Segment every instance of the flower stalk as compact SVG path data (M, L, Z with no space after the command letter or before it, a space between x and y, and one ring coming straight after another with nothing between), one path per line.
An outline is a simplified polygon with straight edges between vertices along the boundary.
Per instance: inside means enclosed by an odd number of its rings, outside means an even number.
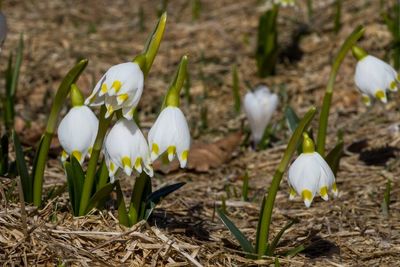
M319 122L319 126L317 140L317 151L323 158L325 155L325 148L327 128L328 122L329 112L332 100L333 91L334 85L338 71L347 53L352 47L362 36L365 30L363 26L359 26L350 34L342 45L333 63L325 93L323 100Z
M33 167L32 173L33 177L33 203L36 207L40 207L42 202L42 195L43 179L45 167L51 142L55 132L60 111L70 91L72 85L78 78L88 64L88 60L84 59L74 66L67 74L61 84L58 90L53 103L48 120L46 129L44 134L40 142L34 162Z
M107 111L105 105L102 105L100 112L100 116L98 132L96 138L92 151L91 156L89 161L85 179L83 186L81 198L80 202L79 215L82 216L86 214L93 186L95 180L95 176L99 158L105 136L110 125L112 120L113 115L105 119L105 114Z
M274 175L270 186L268 190L268 194L264 197L262 202L257 230L256 239L256 245L255 249L258 256L260 258L266 254L268 249L268 240L273 208L277 193L284 173L287 168L292 157L297 148L298 144L302 137L303 132L305 131L316 113L316 110L313 106L304 116L302 120L300 121L289 142L283 157Z

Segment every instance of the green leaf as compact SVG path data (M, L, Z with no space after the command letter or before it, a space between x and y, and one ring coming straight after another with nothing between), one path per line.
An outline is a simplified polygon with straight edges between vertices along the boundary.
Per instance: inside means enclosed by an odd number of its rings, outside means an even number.
M392 188L391 184L391 180L388 178L387 180L386 189L385 191L383 200L381 206L383 215L386 217L390 216L389 215L390 204L391 188Z
M292 219L281 229L271 243L267 250L267 255L270 256L274 255L275 250L281 238L285 232L287 230L296 223L298 223L298 220L296 219Z
M149 195L147 197L145 202L146 206L145 212L143 216L145 220L149 220L148 219L151 215L154 209L162 200L164 198L175 191L182 187L182 186L186 184L185 182L180 182L174 184L165 186L155 191Z
M325 159L331 168L335 176L339 168L340 161L343 155L343 151L344 145L343 136L340 132L338 136L338 141L334 148L329 152Z
M281 266L279 261L278 257L276 257L274 262L274 266L276 267L280 267Z
M239 79L238 74L237 67L235 64L232 69L232 91L234 102L234 110L236 114L238 114L240 113L241 105L240 93L239 84Z
M254 248L251 243L244 235L236 226L224 213L221 209L217 209L217 212L220 218L224 224L238 241L244 252L251 254L255 252Z
M246 170L244 177L243 177L242 194L242 198L244 201L248 201L249 197L248 199L249 183L249 176L247 171Z
M112 191L114 187L114 184L110 183L108 183L94 194L90 200L88 205L87 208L86 213L87 213L91 210L96 207L100 204L105 200L105 198L109 197L109 196ZM79 208L79 203L78 205L78 210Z
M138 55L134 60L136 62L140 65L145 77L147 76L150 70L154 60L156 56L163 37L166 25L167 15L165 12L160 17L158 22L152 33L149 36L145 44L144 50L142 54Z
M285 256L291 257L295 256L299 253L303 251L305 248L303 244L300 245L290 250L285 253Z
M297 127L300 120L293 108L289 106L288 105L285 111L285 115L287 124L289 129L291 133L293 133Z
M49 150L52 138L56 129L58 122L58 117L61 109L64 105L71 88L71 85L76 82L80 75L86 67L88 63L87 58L78 62L66 75L60 85L58 89L51 108L50 114L48 119L45 133L40 142L40 144L37 150L35 157L32 173L33 177L33 201L34 205L38 207L41 206L42 200L42 193L43 177Z
M33 182L31 177L29 174L28 170L24 156L23 150L19 140L18 136L14 130L13 129L12 134L14 143L14 147L16 155L17 168L21 181L21 183L24 195L24 198L26 202L31 202L32 200L33 192L32 188L33 186Z
M23 39L23 35L21 33L17 49L15 65L13 69L13 72L10 87L10 95L14 97L16 92L18 82L19 78L20 68L22 62L23 56L24 43Z
M85 178L85 174L78 160L73 156L71 156L71 163L73 171L74 177L74 188L76 205L76 209L79 209L79 205L81 197L83 185Z
M67 185L69 194L69 198L73 212L74 216L77 216L78 211L76 209L75 195L74 188L74 180L73 176L74 176L72 167L71 163L67 162L64 162L64 167L66 172L67 180Z
M159 204L163 198L164 198L175 191L182 187L182 186L186 184L185 182L180 182L174 184L165 186L155 191L149 195L148 195L146 199L146 203L152 202L156 204Z
M117 195L117 201L118 213L118 217L119 223L127 227L129 227L131 226L129 217L124 198L120 185L119 181L118 179L115 183Z
M5 134L1 137L0 142L0 175L4 175L3 176L8 172L9 166L9 159L8 155L9 143L8 135L6 134Z

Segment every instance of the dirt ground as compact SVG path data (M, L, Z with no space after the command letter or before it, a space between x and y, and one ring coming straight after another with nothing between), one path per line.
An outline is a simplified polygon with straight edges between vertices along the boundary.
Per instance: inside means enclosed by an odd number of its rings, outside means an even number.
M183 181L187 183L183 188L165 199L148 223L142 222L129 229L119 225L114 209L98 212L76 219L71 214L66 191L38 210L28 205L28 233L25 239L17 196L10 202L0 199L0 263L5 266L53 266L59 264L82 266L267 266L275 259L249 260L243 255L237 242L215 214L215 208L221 206L221 199L226 198L227 214L247 236L254 240L260 203L283 153L289 134L286 127L281 127L269 149L257 152L246 146L235 147L231 160L205 172L182 170L166 174L159 171L153 181L154 189L169 183ZM342 28L338 34L333 33L333 1L315 1L314 17L309 22L304 1L298 0L296 8L284 8L278 17L281 49L287 52L294 35L301 29L307 29L309 33L294 41L304 53L299 61L292 62L286 57L281 58L276 76L263 79L257 77L254 55L258 18L261 13L257 0L203 0L199 19L192 19L191 0L173 0L168 6L168 22L163 42L147 81L139 107L141 125L145 133L155 120L163 97L181 56L188 54L192 102L182 101L182 109L188 118L194 142L214 142L239 131L244 115L236 116L233 110L231 69L235 63L238 67L241 95L250 87L264 82L274 91L286 94L272 123L282 123L284 106L289 104L301 115L312 105L320 108L332 59L343 41L357 25L364 25L367 31L360 43L368 52L382 58L386 58L391 37L380 17L378 0L343 0ZM346 149L337 177L339 197L326 202L316 198L309 210L299 199L293 202L288 201L288 185L285 177L278 193L273 216L272 236L292 217L300 221L288 231L277 250L282 252L304 242L307 248L295 257L280 257L281 266L400 266L400 194L399 185L400 163L397 159L400 142L399 93L393 94L387 106L377 103L369 109L364 106L353 81L355 61L349 54L344 61L337 78L329 122L328 148L334 146L338 129L343 129ZM63 1L59 0L27 1L3 1L3 9L9 24L9 34L1 56L2 72L9 53L16 45L20 33L24 33L25 49L17 100L17 128L24 143L32 145L37 142L44 127L54 93L66 72L78 59L89 58L89 64L78 83L88 96L94 84L111 65L130 60L143 48L144 41L156 22L159 1L131 0ZM45 181L45 191L66 183L63 169L57 158L61 148L54 142ZM388 177L393 183L389 217L382 216L381 205ZM240 195L243 175L247 169L250 177L250 202L242 201ZM122 183L127 197L134 182L133 178L123 177ZM207 108L208 128L201 124L201 111ZM1 178L2 189L13 187L13 180Z

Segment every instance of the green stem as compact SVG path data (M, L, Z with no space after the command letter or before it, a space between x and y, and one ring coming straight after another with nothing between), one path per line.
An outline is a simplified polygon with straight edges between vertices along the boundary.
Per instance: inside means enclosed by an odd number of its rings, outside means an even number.
M85 215L89 201L90 200L94 182L95 180L95 176L99 158L104 139L111 122L113 115L106 119L105 117L106 109L105 105L101 106L100 114L99 127L98 131L89 162L83 187L82 192L81 200L80 201L79 216Z
M133 226L130 223L129 217L126 208L124 198L120 185L119 181L118 180L114 183L116 183L117 201L118 211L118 217L119 223L127 227Z
M132 196L129 209L129 215L130 225L133 225L137 223L139 218L140 210L142 206L142 202L143 194L146 188L147 183L150 178L146 175L145 174L141 174L138 178L137 176L132 193Z
M359 26L350 34L342 45L333 63L326 90L324 97L320 116L318 133L317 140L317 152L322 156L324 156L325 152L326 135L327 131L328 120L332 97L334 85L338 71L344 58L353 45L361 38L365 30L363 26Z
M107 166L104 159L103 160L101 164L99 177L98 182L96 188L96 192L100 190L100 189L106 185L109 177L109 174Z
M78 78L88 64L88 60L84 59L74 66L67 74L60 85L55 97L49 116L45 133L42 139L38 148L34 163L32 172L33 178L33 204L37 207L41 206L42 198L42 191L44 171L51 142L53 136L56 128L59 114L62 107L70 91L72 85Z
M304 116L302 120L300 121L289 142L283 157L274 175L270 186L268 190L268 194L264 197L262 202L257 230L256 243L256 251L260 259L267 252L269 233L271 221L272 213L277 192L284 173L286 169L289 164L293 154L296 150L299 142L302 137L302 134L307 128L314 116L316 111L316 110L313 106Z

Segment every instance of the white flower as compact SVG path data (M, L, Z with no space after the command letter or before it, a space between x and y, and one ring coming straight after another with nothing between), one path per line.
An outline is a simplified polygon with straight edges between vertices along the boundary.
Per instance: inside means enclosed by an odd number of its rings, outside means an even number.
M328 193L330 189L336 197L338 193L335 181L335 176L327 163L320 155L320 154L314 151L314 146L311 139L306 134L305 136L303 146L303 152L292 164L289 169L288 177L288 181L290 188L290 197L291 201L297 194L301 195L306 206L306 207L310 207L312 201L315 195L320 195L324 200L328 200Z
M0 10L0 45L1 47L6 38L7 34L7 25L6 18L2 12Z
M58 128L58 136L60 143L64 150L62 153L61 160L65 161L70 155L74 155L79 162L82 163L86 155L91 152L92 147L96 138L98 129L98 120L92 110L85 105L72 107L65 117L62 120Z
M115 174L120 167L127 175L131 175L133 167L140 173L144 170L149 176L153 176L153 170L150 165L151 163L148 145L144 136L134 121L135 120L129 120L122 118L116 123L107 135L104 144L104 151L106 162L111 180L113 183Z
M175 153L179 160L182 169L186 166L190 144L190 134L187 122L183 113L178 107L169 106L162 110L162 111L154 124L150 130L148 136L149 145L151 149L151 157L154 161L158 156L167 151L169 161L173 160Z
M270 92L266 86L258 86L254 92L248 92L245 96L243 106L244 104L244 110L249 121L250 126L253 140L256 144L261 141L264 131L277 107L279 103L279 100L277 95Z
M86 99L85 104L93 106L96 106L105 104L107 109L106 118L110 116L115 111L121 109L124 117L129 120L131 120L135 109L140 99L143 89L144 77L142 71L137 63L128 62L112 66L98 82L95 87L91 95Z
M370 97L375 97L385 104L387 101L386 90L397 91L397 84L399 81L399 77L394 69L390 65L379 59L375 57L370 55L366 55L359 60L356 67L355 76L355 82L357 87L359 88L363 95L363 101L367 106L371 105Z

